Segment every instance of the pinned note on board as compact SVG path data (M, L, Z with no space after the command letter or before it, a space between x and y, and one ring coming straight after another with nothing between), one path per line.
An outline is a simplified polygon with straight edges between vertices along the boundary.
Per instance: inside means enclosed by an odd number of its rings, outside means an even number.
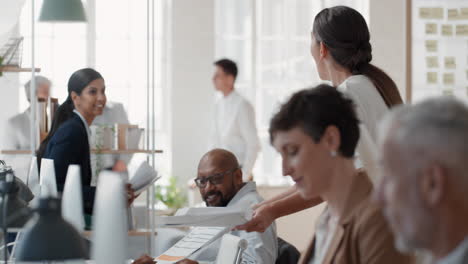
M442 7L421 7L419 10L419 15L421 19L443 19L444 16Z
M458 24L460 25L456 25L456 35L459 36L468 36L468 24Z
M459 18L459 10L456 8L452 9L448 9L447 12L448 16L448 20L455 20Z
M452 36L453 34L453 25L448 24L445 24L441 25L441 31L443 36Z
M426 63L428 68L437 68L439 67L438 62L438 57L436 56L428 56L430 57L426 57Z
M455 57L445 57L444 60L444 64L446 69L454 69L456 68L456 64Z
M437 72L427 72L427 83L432 84L437 84Z
M437 34L437 24L433 23L427 23L425 27L425 30L426 34Z
M438 48L438 41L436 40L426 40L425 42L426 50L429 52L437 52Z
M443 76L443 84L446 85L454 85L455 81L455 78L454 73L444 73Z

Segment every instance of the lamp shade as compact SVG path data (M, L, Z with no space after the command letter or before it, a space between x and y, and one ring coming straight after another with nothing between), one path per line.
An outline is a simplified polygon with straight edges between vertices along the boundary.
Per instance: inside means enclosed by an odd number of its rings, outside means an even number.
M0 208L3 208L0 211L0 226L4 227L4 220L6 220L7 226L9 228L22 228L30 218L29 211L28 207L26 202L20 198L19 191L20 193L20 188L15 181L11 180L10 181L3 179L0 183L0 192L2 193L2 197L0 201ZM5 217L3 210L5 201L6 201L7 211ZM8 198L5 198L5 195L8 195Z
M80 165L71 164L69 165L66 179L62 197L62 215L64 219L70 223L79 231L83 231L85 226L83 207L82 189L81 182Z
M94 224L92 258L96 263L107 263L122 264L126 263L126 250L128 246L128 234L125 184L122 178L118 173L107 171L100 172L95 201L94 216L93 222Z
M56 180L55 171L54 160L45 158L41 159L40 182L40 187L41 197L58 197L58 193Z
M38 215L32 219L26 225L21 241L19 242L17 255L16 257L17 261L33 261L76 260L89 258L89 251L84 239L73 226L62 218L61 211L60 199L56 198L45 198L39 200L39 204L37 210Z
M81 0L44 0L41 10L40 14L39 21L44 22L85 22L86 20L85 12Z

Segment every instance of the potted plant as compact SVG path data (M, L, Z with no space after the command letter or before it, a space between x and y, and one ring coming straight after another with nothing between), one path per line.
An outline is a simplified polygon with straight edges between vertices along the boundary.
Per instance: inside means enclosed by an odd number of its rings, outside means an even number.
M162 203L169 209L170 213L174 213L178 209L186 205L187 201L187 197L186 195L177 184L177 178L173 177L169 177L169 183L166 185L160 185L156 186L155 194L155 198Z
M3 74L2 70L3 62L4 58L1 56L0 57L0 78Z

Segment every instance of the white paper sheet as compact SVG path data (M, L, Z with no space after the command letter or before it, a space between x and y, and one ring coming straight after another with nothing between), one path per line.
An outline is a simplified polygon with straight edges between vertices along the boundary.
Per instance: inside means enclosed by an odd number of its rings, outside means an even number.
M188 257L199 250L208 245L226 233L229 232L230 228L222 227L196 227L188 234L182 239L169 249L161 255L154 259L159 264L165 264L174 263Z
M158 217L157 224L161 226L187 226L232 227L245 223L252 218L252 214L253 212L251 208L247 206L238 206L234 207L217 207L195 208L183 208L178 210L175 216L164 216Z
M143 161L139 166L133 175L130 176L129 184L130 183L135 193L135 194L139 194L152 184L161 177L157 177L157 172L145 161Z

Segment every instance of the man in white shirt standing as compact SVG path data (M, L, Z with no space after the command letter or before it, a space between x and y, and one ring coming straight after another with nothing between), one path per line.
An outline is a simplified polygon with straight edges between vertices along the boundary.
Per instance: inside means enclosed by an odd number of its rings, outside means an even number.
M448 264L468 263L468 173L468 107L462 102L450 97L441 97L424 101L414 105L401 106L395 109L384 119L379 131L379 157L382 176L377 183L376 198L383 208L385 216L394 233L397 249L407 252L421 250L429 252L433 259L431 263Z
M216 102L214 112L214 120L210 140L209 149L218 148L226 149L234 153L241 163L244 181L252 180L252 172L260 147L260 141L257 132L255 120L255 112L253 106L245 98L235 91L234 86L238 71L236 63L228 59L221 59L214 63L216 69L213 78L213 83L216 90L222 93L222 97Z

